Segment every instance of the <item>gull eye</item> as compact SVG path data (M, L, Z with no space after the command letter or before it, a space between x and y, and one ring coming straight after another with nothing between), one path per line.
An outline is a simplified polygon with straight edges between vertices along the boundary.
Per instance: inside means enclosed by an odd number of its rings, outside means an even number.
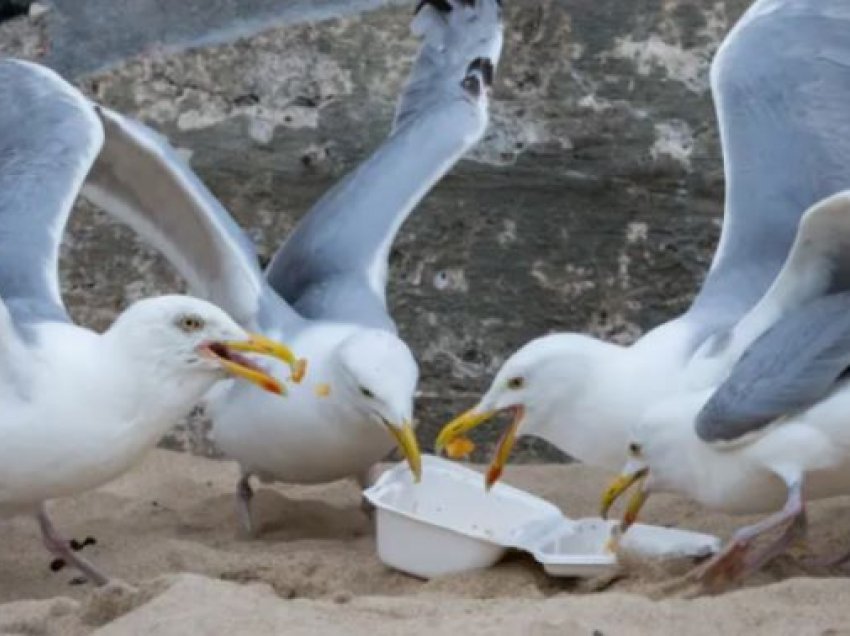
M639 456L641 453L642 449L640 444L633 442L629 444L629 452L634 456Z
M366 388L361 386L360 389L361 394L365 397L369 399L374 399L375 396L374 396L373 392Z
M177 326L186 333L196 332L202 329L205 325L204 320L196 315L184 315L178 319Z
M525 384L524 378L519 376L510 379L507 384L508 388L512 390L518 390L523 388Z

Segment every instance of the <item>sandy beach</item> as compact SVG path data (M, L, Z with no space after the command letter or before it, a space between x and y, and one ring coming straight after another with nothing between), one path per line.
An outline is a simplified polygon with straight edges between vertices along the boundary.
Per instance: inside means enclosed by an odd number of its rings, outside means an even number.
M234 464L157 450L140 467L117 482L73 500L57 502L51 507L58 526L78 539L91 534L99 542L85 552L117 580L103 590L73 583L74 572L51 573L33 521L23 518L4 523L0 560L0 634L145 634L149 636L188 634L452 634L464 630L471 634L631 634L689 633L828 634L850 633L850 581L840 573L806 565L806 557L833 555L850 548L850 500L838 499L812 504L810 540L799 553L782 558L741 589L716 597L691 598L693 589L676 583L690 564L629 561L623 575L614 581L573 581L548 578L532 559L516 553L490 570L424 582L388 569L375 557L373 524L361 509L358 489L349 481L314 487L261 487L256 498L260 537L250 541L238 535L230 491L237 474ZM579 465L512 466L506 481L552 500L572 516L593 515L606 474ZM645 521L681 525L726 536L747 519L708 515L679 498L659 496L649 503Z

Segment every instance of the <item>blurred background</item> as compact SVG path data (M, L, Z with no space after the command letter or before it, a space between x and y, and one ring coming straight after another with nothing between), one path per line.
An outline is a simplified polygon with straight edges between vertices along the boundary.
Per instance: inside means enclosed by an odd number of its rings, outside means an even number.
M505 0L506 42L493 95L491 126L483 143L439 184L407 222L393 248L390 293L393 312L422 369L419 405L421 440L429 449L436 430L449 416L471 405L508 354L531 338L556 330L582 331L624 344L685 308L709 264L719 232L723 197L723 171L708 83L709 60L725 33L749 4L749 0ZM98 101L144 121L166 135L253 238L264 263L303 213L338 179L368 155L388 132L397 96L418 45L408 30L415 0L0 0L0 54L39 61L56 69ZM102 329L127 304L143 296L182 289L182 283L156 254L129 232L95 210L80 206L65 240L63 286L67 304L77 321ZM197 413L165 442L170 446L212 454L202 413ZM543 442L525 441L516 456L520 461L563 458ZM489 454L498 426L476 451L481 458Z

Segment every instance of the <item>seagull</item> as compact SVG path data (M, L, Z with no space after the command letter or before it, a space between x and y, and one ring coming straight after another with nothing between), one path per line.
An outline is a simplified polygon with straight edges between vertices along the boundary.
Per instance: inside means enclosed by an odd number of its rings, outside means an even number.
M623 347L576 333L553 334L532 340L506 360L478 404L445 426L436 440L437 450L501 412L511 413L514 419L503 434L485 479L488 487L498 480L517 436L532 435L542 438L578 460L614 471L622 466L631 423L648 407L664 398L704 387L716 387L743 352L776 318L768 305L752 310L780 271L792 245L800 218L807 208L850 185L850 63L850 39L846 37L850 7L845 0L757 0L726 37L712 62L711 84L722 144L726 181L726 201L722 233L710 270L691 307L682 315L650 331L631 346Z
M74 495L103 485L130 469L217 381L234 376L248 381L280 399L285 387L243 354L247 352L274 357L299 367L292 351L264 336L250 334L220 309L205 300L183 296L166 296L138 301L125 310L102 335L72 323L61 299L58 275L60 241L74 201L103 144L104 131L91 103L51 70L26 62L8 60L0 62L0 233L0 449L0 516L36 514L46 548L57 558L54 569L70 563L96 584L106 584L108 577L74 551L82 545L62 538L47 514L46 501Z
M680 492L712 509L745 514L773 512L769 517L737 531L724 549L694 574L707 588L717 590L754 572L804 535L806 528L805 499L823 498L850 493L850 257L850 191L841 191L807 211L787 264L761 303L777 313L770 326L747 348L720 386L676 395L648 408L631 433L627 465L603 496L603 517L616 499L634 484L640 484L628 506L621 526L625 530L633 523L650 493L659 491ZM760 550L752 544L763 533L782 528L780 535Z
M424 39L386 141L361 165L323 196L302 220L274 256L264 276L256 269L254 251L227 213L160 137L140 124L103 108L99 109L106 131L105 147L83 190L88 199L149 239L187 280L191 291L218 304L243 325L274 338L283 338L310 361L310 381L292 389L285 405L239 383L213 393L207 401L217 447L240 464L242 475L237 486L238 513L243 528L252 535L250 478L291 483L318 483L354 476L367 484L371 467L391 452L395 440L417 480L421 471L420 451L413 427L413 402L419 371L410 349L399 336L386 302L389 249L400 227L421 199L460 158L483 137L488 121L489 92L503 43L500 0L425 0L417 5L411 31Z

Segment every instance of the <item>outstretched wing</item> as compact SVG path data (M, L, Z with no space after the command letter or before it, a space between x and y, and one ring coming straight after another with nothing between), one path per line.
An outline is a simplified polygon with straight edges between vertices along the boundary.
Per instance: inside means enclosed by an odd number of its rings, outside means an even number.
M822 297L803 307L789 313L754 342L733 368L729 376L712 396L697 417L697 433L706 442L733 441L759 430L781 417L809 407L825 397L850 368L850 291Z
M135 230L161 252L187 281L192 292L218 305L244 326L253 327L263 322L263 311L274 312L268 317L284 327L298 321L298 317L268 286L259 267L253 245L222 206L161 136L140 123L98 105L97 109L106 133L105 144L83 189L85 197Z
M52 71L32 63L14 60L5 60L0 63L0 212L0 295L15 323L19 325L43 321L63 321L68 319L61 297L58 279L58 263L60 242L71 210L80 188L102 144L103 131L93 109L81 94Z
M303 219L270 264L267 274L271 285L302 314L311 318L352 322L385 329L395 329L386 309L385 294L389 251L400 226L423 197L484 133L488 116L488 90L501 49L501 24L499 0L444 0L422 3L414 20L414 30L425 39L400 103L392 134L373 155L326 194Z
M727 185L726 206L722 235L710 272L687 317L696 322L703 337L726 330L746 313L768 289L787 257L802 213L816 202L849 186L850 176L850 4L844 0L757 0L725 40L712 65L712 85L723 147Z
M691 368L706 365L717 372L714 377L728 369L759 336L786 314L821 296L850 290L850 191L844 191L827 198L811 207L802 218L790 254L779 274L763 297L731 330L723 333L722 341L711 339L692 357Z

